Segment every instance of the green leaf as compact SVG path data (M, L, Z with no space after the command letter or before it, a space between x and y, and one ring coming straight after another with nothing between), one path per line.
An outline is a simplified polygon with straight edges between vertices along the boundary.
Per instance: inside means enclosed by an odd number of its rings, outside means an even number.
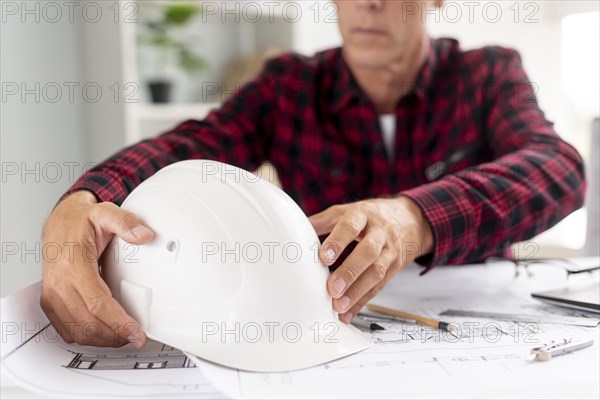
M202 13L202 8L190 3L184 2L174 2L165 7L165 23L173 25L183 25L187 23L191 18Z
M174 46L173 45L173 40L170 38L166 36L160 35L161 36L156 36L150 40L150 43L155 46L158 47L166 48Z
M175 59L180 69L189 74L199 73L210 67L205 59L196 54L190 49L189 40L184 41L175 39L171 36L173 30L184 25L190 21L194 16L201 15L203 11L202 7L188 1L173 1L163 7L163 15L161 20L157 21L143 21L144 29L138 33L138 43L154 47L159 53L159 60L164 67L170 60L169 54L175 55Z
M201 57L193 53L184 47L179 49L179 65L182 70L189 74L199 73L205 70L208 66L207 62Z

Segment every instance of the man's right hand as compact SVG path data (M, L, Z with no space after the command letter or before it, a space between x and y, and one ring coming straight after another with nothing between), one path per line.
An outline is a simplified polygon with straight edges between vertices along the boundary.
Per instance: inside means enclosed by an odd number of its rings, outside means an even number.
M142 347L148 339L140 326L120 305L112 296L110 290L100 275L99 270L98 259L115 234L127 242L139 245L149 242L154 236L154 232L142 224L138 217L112 203L98 203L94 195L87 191L78 191L65 198L58 204L49 217L44 230L43 239L43 274L40 304L48 318L66 342L86 345L119 347L131 341L136 347Z

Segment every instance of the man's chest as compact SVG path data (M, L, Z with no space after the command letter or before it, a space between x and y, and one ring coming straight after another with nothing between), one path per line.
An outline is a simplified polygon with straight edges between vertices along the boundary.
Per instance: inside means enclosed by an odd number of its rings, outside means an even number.
M394 156L391 160L386 151L379 117L370 104L355 104L336 114L321 112L316 108L310 108L301 113L279 114L270 158L277 169L283 187L301 206L308 213L316 212L331 205L356 201L367 198L390 196L405 190L428 183L443 176L489 160L492 152L486 147L484 111L478 101L466 102L441 96L432 101L426 101L410 95L401 101L396 109L393 148Z

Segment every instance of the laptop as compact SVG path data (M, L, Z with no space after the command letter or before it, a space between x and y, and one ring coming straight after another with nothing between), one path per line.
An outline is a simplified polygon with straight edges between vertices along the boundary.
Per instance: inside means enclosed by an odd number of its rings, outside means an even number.
M600 313L600 282L583 286L569 287L553 290L534 293L531 294L532 297L547 303L560 306L574 308L591 312Z

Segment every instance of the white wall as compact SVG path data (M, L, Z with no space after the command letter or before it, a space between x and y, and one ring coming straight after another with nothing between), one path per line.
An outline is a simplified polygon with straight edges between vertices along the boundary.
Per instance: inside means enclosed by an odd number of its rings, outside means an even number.
M83 108L75 89L75 102L69 102L67 87L63 86L64 82L81 82L81 72L79 60L79 30L77 25L65 19L56 23L36 22L31 15L23 24L19 15L5 19L1 25L1 66L3 89L12 83L34 88L35 82L40 82L40 87L53 82L65 89L61 98L55 104L45 100L54 98L57 92L40 93L39 103L31 94L22 101L20 94L9 97L4 89L2 93L7 97L0 102L2 175L1 192L1 231L2 253L0 294L4 296L39 279L41 275L39 256L40 237L43 222L57 200L70 184L66 162L77 163L74 169L76 174L86 158L86 139L83 133L84 125ZM39 172L22 175L23 168ZM15 175L9 175L15 165L18 170ZM62 175L57 180L57 171ZM27 254L27 250L32 250L32 254Z
M563 78L561 18L568 14L599 10L598 2L582 1L539 1L526 3L508 2L492 2L500 6L502 16L496 23L494 10L489 9L487 16L482 13L484 1L473 13L474 22L464 23L468 16L466 7L460 5L464 17L457 23L453 23L456 14L447 12L445 19L443 11L437 23L433 17L428 18L428 28L434 37L450 36L459 39L463 48L469 49L494 44L517 49L521 54L524 66L531 80L538 88L537 96L540 106L549 120L555 123L555 128L559 135L578 149L584 158L589 158L590 128L591 120L579 121L577 113L564 90ZM548 231L533 239L540 248L539 256L554 256L558 253L576 255L585 244L586 223L587 219L585 210L579 210ZM587 51L594 51L598 54L598 48L591 47ZM598 91L598 87L590 87L589 90Z
M102 16L95 23L93 19L79 18L77 25L81 43L74 56L81 65L81 82L92 82L100 87L103 92L98 101L81 101L84 127L80 134L87 139L86 157L90 162L99 163L125 145L125 110L126 100L139 101L141 97L138 83L125 78L122 62L122 55L120 49L120 39L121 31L114 19L114 1L96 2L102 9ZM126 18L125 10L121 9L120 19Z
M82 20L78 13L74 23L64 18L55 23L37 22L30 15L23 24L20 15L9 16L1 23L1 71L3 84L26 84L30 89L37 81L42 85L54 82L63 89L63 97L55 103L46 100L41 92L39 103L30 94L22 102L20 93L2 100L0 107L2 175L1 192L1 226L2 258L0 295L5 295L40 278L39 250L41 230L44 220L59 197L83 171L89 161L98 162L123 145L125 138L124 130L125 108L121 98L114 102L109 86L115 83L122 87L130 78L121 62L119 30L108 7L114 2L98 2L103 6L104 18L95 24ZM466 48L495 43L520 50L531 79L539 85L541 105L551 119L557 122L557 130L568 140L576 144L585 143L582 137L586 131L572 129L569 106L565 105L561 85L560 18L567 13L598 9L598 3L589 1L539 1L540 9L535 16L540 22L532 24L516 23L506 18L498 24L492 24L479 17L472 23L454 24L448 21L428 22L433 36L450 36L458 38ZM336 23L324 19L330 10L325 2L318 2L319 17L315 23L315 8L308 10L315 2L302 2L303 18L292 26L292 41L294 50L309 54L342 43ZM220 29L221 35L198 45L209 55L218 53L218 59L213 59L213 74L218 73L225 59L239 50L235 33ZM90 82L100 85L104 94L97 103L83 100L81 86ZM74 101L70 102L65 81L78 83ZM585 232L575 217L574 231ZM232 46L219 50L221 39ZM143 88L137 95L138 100L145 101ZM514 2L497 2L507 9ZM559 235L552 240L560 242L566 239ZM24 174L23 167L35 172ZM272 33L266 31L261 33L269 37ZM62 175L56 180L56 171Z
M341 35L339 31L333 3L329 1L301 1L296 3L301 6L301 17L298 17L298 21L292 23L293 27L293 47L295 51L305 54L310 55L316 52L341 45L342 41Z

